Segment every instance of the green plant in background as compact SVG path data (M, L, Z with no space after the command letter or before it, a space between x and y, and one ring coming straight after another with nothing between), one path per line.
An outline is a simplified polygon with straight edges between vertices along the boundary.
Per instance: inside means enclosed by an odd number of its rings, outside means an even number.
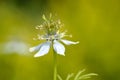
M69 74L68 75L65 80L71 80L72 77L73 79L74 80L82 80L91 78L92 76L96 76L98 75L94 73L90 73L82 75L82 73L86 70L84 69L80 71L75 75L73 73ZM61 76L59 75L57 75L57 76L59 80L63 80Z
M62 38L66 36L72 37L70 36L72 35L66 35L66 31L64 32L62 32L62 29L61 29L63 25L64 24L61 24L60 20L54 20L52 19L52 15L51 13L49 19L46 18L44 14L42 18L44 19L44 20L43 24L36 27L36 29L38 29L42 32L39 32L43 34L38 34L37 40L46 40L46 42L38 45L34 47L32 47L28 50L31 52L38 51L34 56L35 57L39 57L44 55L48 53L51 46L53 50L54 62L54 67L53 80L57 80L57 76L59 80L64 80L60 77L61 76L57 74L57 54L65 56L65 48L63 44L60 43L63 43L67 45L76 44L80 43L79 42L75 42L63 39ZM75 77L74 80L80 80L89 78L93 75L98 75L94 73L93 73L82 75L80 74L85 71L83 70L79 72L78 73ZM67 76L66 80L69 80L72 76L73 78L73 74L71 74Z

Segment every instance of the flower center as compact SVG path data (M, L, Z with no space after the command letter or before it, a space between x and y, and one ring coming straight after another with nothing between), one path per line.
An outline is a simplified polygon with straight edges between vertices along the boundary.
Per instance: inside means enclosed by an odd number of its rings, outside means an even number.
M38 38L37 39L40 40L42 39L43 41L43 39L49 41L58 40L64 37L65 36L72 36L70 35L65 35L66 31L62 33L59 33L61 28L63 25L64 24L61 24L60 20L53 20L51 17L51 14L49 19L45 19L47 18L43 15L43 17L44 21L42 25L36 27L36 29L40 30L41 32L40 33L44 32L43 33L43 35L38 34ZM35 39L35 40L36 40L36 39Z

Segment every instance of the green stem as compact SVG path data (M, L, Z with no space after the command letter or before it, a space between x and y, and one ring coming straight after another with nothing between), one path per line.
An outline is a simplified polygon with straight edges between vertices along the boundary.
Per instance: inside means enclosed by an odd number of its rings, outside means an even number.
M55 51L53 51L54 61L54 72L53 76L54 80L57 80L57 55Z

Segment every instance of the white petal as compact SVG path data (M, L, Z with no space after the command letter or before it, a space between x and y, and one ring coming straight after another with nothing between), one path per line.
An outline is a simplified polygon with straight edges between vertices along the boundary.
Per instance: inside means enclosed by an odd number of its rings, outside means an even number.
M54 41L54 42L53 46L54 50L58 53L56 54L65 55L64 52L65 54L65 48L62 44L55 40Z
M42 44L39 45L34 47L29 48L29 51L32 52L39 50Z
M71 41L67 40L65 40L61 39L62 42L67 45L76 44L80 43L78 41L76 42Z
M33 56L35 57L39 57L44 55L48 53L50 48L50 42L47 42L42 44L40 50Z

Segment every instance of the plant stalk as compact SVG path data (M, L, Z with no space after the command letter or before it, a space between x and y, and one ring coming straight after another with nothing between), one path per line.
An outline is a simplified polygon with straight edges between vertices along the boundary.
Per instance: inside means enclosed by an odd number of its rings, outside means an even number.
M55 51L53 49L53 55L54 61L53 59L54 63L54 71L53 76L53 80L57 80L57 55Z

